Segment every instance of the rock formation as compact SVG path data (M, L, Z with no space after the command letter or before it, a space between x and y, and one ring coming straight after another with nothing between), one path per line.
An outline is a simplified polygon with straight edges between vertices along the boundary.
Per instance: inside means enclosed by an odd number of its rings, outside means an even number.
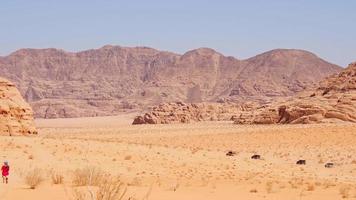
M203 48L190 51L182 55L157 50L145 47L130 48L115 46L105 46L99 49L72 53L56 49L22 49L4 57L0 57L0 75L7 78L15 83L24 97L34 109L35 116L41 118L74 117L106 115L114 115L126 110L139 109L146 109L150 106L166 102L175 102L179 101L189 103L212 102L238 102L251 101L268 102L277 97L283 97L293 95L308 86L318 82L323 78L339 71L340 67L329 63L306 51L281 49L270 51L246 60L239 60L235 58L225 56L211 49Z
M247 103L238 105L231 103L189 103L177 102L175 103L164 103L158 106L154 106L151 112L146 113L142 116L138 116L134 119L133 124L162 124L183 123L187 123L203 121L228 121L232 118L235 113L242 111L250 111L257 106L253 103Z
M32 109L24 100L19 92L16 88L14 84L5 79L0 78L0 135L7 135L11 136L18 135L22 135L37 134L37 132L34 125Z
M289 124L312 123L335 122L356 122L356 63L354 63L340 73L327 78L321 82L318 88L313 91L307 91L293 98L266 106L251 112L240 113L235 119L235 123L240 124Z

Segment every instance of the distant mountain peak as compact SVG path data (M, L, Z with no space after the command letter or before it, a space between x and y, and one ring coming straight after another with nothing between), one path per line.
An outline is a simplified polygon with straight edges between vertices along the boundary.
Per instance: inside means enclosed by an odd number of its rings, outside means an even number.
M186 55L210 55L217 54L222 55L222 54L211 48L201 47L203 48L199 48L191 50L186 52L183 56Z
M46 48L42 49L28 48L22 48L24 49L20 49L10 54L9 56L24 55L28 55L42 53L42 54L51 53L68 53L64 51L65 50L54 48Z
M311 52L305 50L297 49L274 49L260 54L254 57L273 57L318 57L317 55Z

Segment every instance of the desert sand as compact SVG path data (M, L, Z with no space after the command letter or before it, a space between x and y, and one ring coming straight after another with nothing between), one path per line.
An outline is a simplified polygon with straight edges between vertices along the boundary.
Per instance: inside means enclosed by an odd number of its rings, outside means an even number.
M188 124L152 125L130 125L135 114L128 114L115 117L105 117L66 119L36 119L38 135L28 137L20 136L12 137L4 136L0 137L0 159L9 161L11 169L8 185L0 183L0 199L5 200L48 200L71 200L78 199L78 191L85 193L87 189L96 191L96 187L84 187L74 183L76 170L85 169L94 169L115 176L120 176L120 181L128 188L123 199L178 200L281 199L331 199L356 199L356 125L351 123L306 125L237 125L230 122L204 122ZM35 170L41 177L40 183L32 190L25 180ZM64 179L55 185L52 178L55 173ZM259 161L250 159L253 154L258 154L262 157ZM296 165L296 160L305 159L307 165ZM326 162L335 163L333 168L324 168ZM229 150L237 152L235 156L225 156Z

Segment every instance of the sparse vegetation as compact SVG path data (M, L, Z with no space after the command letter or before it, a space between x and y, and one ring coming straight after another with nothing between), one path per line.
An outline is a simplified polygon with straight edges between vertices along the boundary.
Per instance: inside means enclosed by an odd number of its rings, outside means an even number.
M75 200L120 200L133 199L125 197L127 189L127 186L117 177L106 176L101 178L102 179L94 178L96 182L94 185L88 182L82 180L84 175L88 175L94 177L100 174L100 170L95 169L95 174L93 170L89 171L86 168L80 175L81 180L81 184L86 183L86 185L81 185L86 187L77 188L73 190L73 195Z
M311 183L310 182L307 186L307 191L314 191L315 189L315 184Z
M273 182L272 181L268 181L267 183L266 181L265 189L266 187L266 191L267 193L271 193L273 189Z
M79 169L75 170L73 174L73 178L72 182L74 186L96 186L100 185L105 175L103 171L95 167L86 167L88 168Z
M52 173L51 171L51 180L53 184L62 184L64 179L63 175L58 172L53 171Z
M98 189L96 193L96 200L119 200L123 199L123 198L126 193L126 186L117 178L112 178L108 177L103 179L101 184L100 184Z
M339 192L342 198L349 198L350 194L350 187L348 186L343 186L339 188Z
M253 193L257 193L258 192L257 189L252 189L248 192Z
M124 160L131 160L132 158L132 156L130 155L126 155L124 158Z
M354 184L344 181L356 172L352 163L353 158L348 158L349 154L355 155L356 151L350 146L353 138L345 133L347 139L341 138L334 125L329 129L322 129L318 126L310 128L310 132L317 132L325 135L320 138L314 134L302 134L296 132L304 129L289 127L285 128L272 126L273 131L263 126L255 127L244 127L232 129L229 125L204 124L204 128L200 123L193 125L189 124L183 125L161 126L159 133L156 126L125 128L119 136L114 128L100 130L104 133L96 136L97 130L85 129L77 129L72 133L65 133L59 129L42 129L43 133L36 137L29 138L15 137L10 150L5 148L9 140L0 141L0 146L4 151L4 155L10 155L9 162L13 170L9 180L11 185L17 188L21 187L15 177L21 177L23 186L29 169L37 167L43 171L38 173L41 178L38 184L26 184L26 188L32 188L36 190L31 193L38 195L52 194L47 189L53 190L53 199L66 194L70 200L104 200L116 198L124 200L133 199L144 200L144 193L147 187L152 183L154 188L151 193L155 196L162 191L168 192L167 198L179 197L184 192L200 187L204 187L203 191L215 191L219 193L225 190L223 183L230 189L230 183L239 183L241 187L237 187L232 193L238 196L241 192L257 199L266 195L266 199L281 197L286 194L296 199L318 198L318 194L325 193L330 194L330 198L337 199L353 199L356 193ZM344 145L348 152L342 152L338 158L336 152L330 150L330 145L334 145L335 140L340 145ZM310 161L303 171L294 163L301 155ZM256 162L249 158L257 151L267 159ZM335 169L326 169L323 165L328 162L340 163ZM240 152L233 157L225 157L227 150ZM212 129L211 133L200 133L206 126ZM259 142L263 141L269 144L268 149ZM304 148L307 141L311 142L308 149ZM10 197L16 191L11 188L9 192ZM145 134L136 134L137 130L144 131ZM331 136L333 141L325 144L320 142L329 141ZM34 160L28 160L29 155L34 155ZM287 154L290 145L295 148ZM246 132L249 134L229 134L232 133ZM346 126L345 130L355 130ZM344 162L340 161L341 156L345 158ZM120 179L115 176L122 173ZM45 146L40 145L43 139ZM219 130L219 134L215 134L215 130ZM130 160L125 161L127 155ZM54 131L48 134L47 130ZM323 162L317 163L322 158ZM43 150L49 150L44 154ZM70 150L65 153L64 149ZM46 138L41 137L46 134Z
M30 189L36 189L39 184L43 181L42 175L42 171L40 169L36 168L35 169L28 171L25 176L25 181L26 185L28 185Z

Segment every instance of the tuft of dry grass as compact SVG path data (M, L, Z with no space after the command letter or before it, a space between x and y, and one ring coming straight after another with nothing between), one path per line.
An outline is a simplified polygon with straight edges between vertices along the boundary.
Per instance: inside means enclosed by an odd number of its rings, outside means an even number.
M58 172L53 172L55 171L51 172L51 179L53 184L62 184L64 179L63 175Z
M267 181L265 186L267 193L271 193L273 189L273 182L272 181L268 181L268 183Z
M307 191L314 191L315 189L315 185L313 183L309 183L307 186Z
M88 195L88 192L81 190L77 189L73 189L73 198L70 199L73 200L93 200L95 199L91 197L89 193Z
M257 193L258 192L257 189L252 189L248 192L253 193Z
M88 168L79 169L75 170L73 174L73 178L72 182L74 186L96 186L100 185L101 182L105 175L103 171L97 168L93 167L86 167Z
M332 181L325 181L323 184L323 188L326 189L331 187L335 187L336 185L336 183Z
M119 178L104 178L99 186L99 187L96 193L96 200L122 200L127 190L126 186L121 182Z
M25 181L26 185L27 185L31 188L29 189L34 189L43 181L42 174L41 170L37 168L36 168L32 170L30 170L30 171L26 173L25 177Z
M132 158L132 156L130 155L128 155L124 157L124 160L131 160Z
M112 178L114 177L105 177L101 179L100 184L94 187L88 187L84 188L74 189L73 195L75 200L123 200L125 199L132 200L132 198L127 198L125 197L127 190L127 188L125 184L122 183L118 177Z
M346 186L343 186L339 188L339 194L340 194L342 198L349 198L350 194L350 187Z

